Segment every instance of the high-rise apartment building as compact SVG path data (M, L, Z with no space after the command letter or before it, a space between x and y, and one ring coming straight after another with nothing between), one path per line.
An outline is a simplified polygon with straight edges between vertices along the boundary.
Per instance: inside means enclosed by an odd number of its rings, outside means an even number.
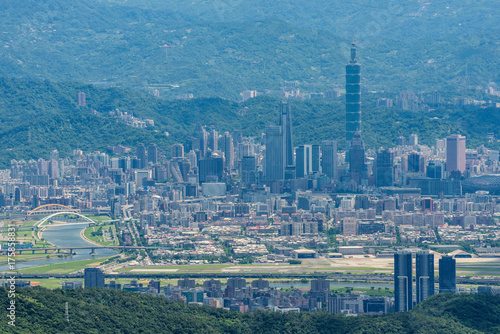
M349 236L358 235L358 219L354 217L346 217L342 219L342 234L345 236Z
M93 288L91 287L104 288L105 286L105 277L103 272L98 268L85 268L84 273L84 284L85 288Z
M86 106L86 96L85 92L79 92L77 97L78 99L78 106Z
M213 151L219 150L218 149L218 142L219 136L217 131L213 128L212 128L209 135L208 148L209 148Z
M184 158L184 147L182 144L176 143L178 144L173 144L171 147L171 157L172 159L179 158Z
M326 305L328 300L330 289L330 281L325 279L320 278L315 280L311 280L311 288L309 294L311 299L315 300L316 301L320 301L325 307Z
M411 134L409 137L409 145L412 146L417 146L418 144L418 138L417 134Z

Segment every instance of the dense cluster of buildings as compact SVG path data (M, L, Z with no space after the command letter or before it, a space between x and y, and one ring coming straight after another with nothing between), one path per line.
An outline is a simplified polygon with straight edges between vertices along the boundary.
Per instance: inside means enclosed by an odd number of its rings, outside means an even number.
M277 263L291 260L355 255L396 256L396 310L409 310L413 304L411 255L396 253L395 245L416 245L430 248L466 242L473 245L478 256L496 256L500 254L492 245L500 240L500 229L494 216L500 212L500 153L483 147L466 149L466 138L458 133L436 141L434 146L421 145L416 134L398 138L397 146L376 151L365 147L362 131L361 102L361 69L353 43L350 60L346 67L346 114L344 150L339 150L337 141L330 140L309 144L294 145L292 111L289 103L282 101L276 126L266 126L260 138L245 137L240 130L220 134L215 127L207 128L199 123L185 142L172 145L169 152L161 151L154 143L140 144L134 149L118 146L111 149L110 153L74 151L72 156L62 158L53 150L49 160L12 160L10 170L0 171L0 211L8 218L25 218L29 211L45 204L61 204L92 215L108 214L119 221L117 235L123 245L156 246L148 255L157 263L188 263L193 260L217 262L259 261L265 263ZM168 287L164 292L171 299L247 310L267 308L309 310L326 309L335 314L349 309L354 313L386 312L389 302L385 298L374 300L363 297L331 297L328 282L315 281L307 295L299 291L285 292L269 288L269 281L253 281L249 287L244 281L231 281L223 292L220 282L211 280L203 289L192 285L194 281L184 280L175 287ZM433 262L428 254L417 253L417 303L434 293ZM112 114L133 126L153 126L155 122L138 119L117 110ZM104 279L99 272L86 271L85 285L102 287ZM146 287L133 282L125 288L140 291L157 288L154 282ZM403 106L415 98L409 92L400 94L398 102ZM436 93L429 97L428 103L439 104L440 96ZM380 105L390 106L393 101L381 100ZM244 98L252 98L256 92L244 93ZM85 95L80 95L79 104L85 105ZM443 268L447 268L447 258L443 258Z
M64 282L63 288L82 288L84 283L85 288L103 288L120 289L144 293L148 293L159 296L164 296L173 301L181 302L191 305L203 305L227 309L242 312L253 311L259 309L271 310L279 312L295 312L324 310L330 313L363 314L383 314L389 312L392 306L392 300L387 297L372 297L365 295L337 295L331 293L330 281L323 279L311 280L309 291L305 292L299 289L279 289L272 286L268 280L258 279L247 284L246 279L237 277L228 278L224 285L220 280L212 279L204 280L202 285L197 285L195 280L187 278L178 280L177 285L167 284L161 292L159 281L151 280L147 285L133 281L128 284L119 284L114 281L106 284L103 272L97 268L85 268L85 281L72 281Z
M106 284L103 272L97 268L85 268L84 281L68 281L63 283L63 288L111 288L163 296L173 301L185 303L189 305L204 305L242 312L253 311L259 309L287 312L316 311L321 310L336 314L341 313L349 315L366 314L383 314L393 311L398 312L411 310L414 306L436 293L455 293L459 291L456 284L456 260L451 256L442 256L439 260L439 287L436 289L434 274L434 254L424 251L401 250L394 255L394 297L370 296L358 291L354 294L337 294L328 279L312 279L308 290L291 288L283 289L280 285L261 278L248 283L243 277L229 277L225 283L215 279L206 279L200 284L193 279L185 278L178 280L176 285L169 284L160 289L160 281L150 280L147 285L134 280L127 284L120 284L113 281ZM497 289L490 287L480 287L474 292L497 293ZM413 276L413 267L417 269ZM415 257L415 266L412 262Z

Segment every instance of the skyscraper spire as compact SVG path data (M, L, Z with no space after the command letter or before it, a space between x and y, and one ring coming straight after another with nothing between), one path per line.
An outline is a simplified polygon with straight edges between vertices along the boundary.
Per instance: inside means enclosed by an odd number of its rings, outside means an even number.
M354 40L353 39L351 46L351 56L350 63L353 64L357 63L356 54L357 50L356 49L356 45Z

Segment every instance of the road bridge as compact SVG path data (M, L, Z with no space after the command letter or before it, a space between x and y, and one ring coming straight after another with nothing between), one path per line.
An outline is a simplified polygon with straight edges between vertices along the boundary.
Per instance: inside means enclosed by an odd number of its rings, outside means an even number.
M147 249L155 250L161 248L159 247L132 246L99 246L95 246L67 247L39 247L18 249L14 251L20 255L24 252L32 252L33 255L37 251L48 253L48 251L57 251L58 254L62 251L68 251L73 254L73 250L80 249L86 249L91 250L90 254L94 254L96 249L108 249L131 250L149 250ZM1 249L0 254L7 254L9 251L6 249Z

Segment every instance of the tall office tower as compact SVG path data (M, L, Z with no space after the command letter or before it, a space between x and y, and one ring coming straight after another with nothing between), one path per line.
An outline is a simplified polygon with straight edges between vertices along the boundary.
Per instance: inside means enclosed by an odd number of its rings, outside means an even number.
M156 144L152 143L148 146L148 162L150 162L154 164L156 164L158 160L158 150Z
M241 161L241 182L247 185L255 184L257 180L256 164L256 160L255 156L244 156Z
M429 253L428 251L421 251L416 254L416 302L419 303L434 294L434 255Z
M349 64L346 65L346 155L350 150L351 142L355 133L361 131L361 87L360 83L361 77L360 73L361 65L357 62L356 53L356 46L353 41L351 48L351 58Z
M179 158L184 158L184 147L182 144L176 143L178 144L173 144L171 147L171 157L172 159Z
M303 178L307 175L312 173L312 145L300 145L296 150L296 178Z
M224 168L229 171L234 167L234 152L233 139L229 132L225 132L222 138L221 149L224 154L225 160Z
M118 168L122 169L123 172L125 172L130 169L130 165L131 161L130 162L130 157L120 157L118 160Z
M205 157L207 153L208 143L208 133L200 123L197 123L195 130L196 136L195 140L194 140L192 149L194 150L198 149L199 150L202 157Z
M443 256L439 261L439 293L443 293L448 292L456 293L456 260L451 256Z
M446 168L447 172L454 172L458 171L462 174L465 170L466 162L466 137L456 134L447 137L446 142Z
M144 144L140 143L137 148L136 151L137 158L139 161L139 168L145 168L147 164L147 152L146 148Z
M426 171L426 176L430 178L434 178L439 179L443 178L443 164L442 162L432 161L428 164Z
M190 166L195 167L198 165L198 159L196 154L192 149L187 155L187 159L189 160Z
M320 156L321 152L320 149L320 145L312 145L312 172L315 173L320 171Z
M409 144L410 146L414 146L418 145L418 136L415 134L411 134L409 137Z
M294 159L293 152L294 148L293 143L292 126L291 109L290 105L286 102L282 100L280 107L281 115L280 122L281 130L283 137L283 142L284 156L285 154L284 161L284 167L290 166L294 166Z
M420 172L420 161L421 157L420 154L416 153L411 153L408 157L408 172L412 172L416 173Z
M322 156L321 165L323 174L327 175L330 179L337 179L337 142L332 140L326 140L322 142L321 152L322 150Z
M350 169L351 179L358 183L365 178L366 167L365 160L365 147L359 131L357 131L353 136L351 142L349 157Z
M218 182L222 176L223 170L223 158L217 154L213 154L208 158L203 158L198 161L199 177L199 183L210 182Z
M103 288L105 287L105 277L103 272L98 268L85 268L84 273L84 284L85 288L90 288L94 287Z
M212 128L212 129L210 132L209 137L208 148L209 148L213 151L219 150L218 149L218 141L219 137L218 132L214 129L216 128Z
M375 177L375 181L376 187L388 187L393 186L394 175L393 162L393 154L388 149L377 153L376 162Z
M412 281L412 256L411 252L405 251L400 251L394 254L394 262L395 306L395 312L402 312L411 310L413 305L412 296L413 296Z
M265 131L266 137L265 135L266 148L265 159L266 159L265 163L266 179L270 181L284 180L284 163L283 136L281 131L281 127L277 126L268 126Z

